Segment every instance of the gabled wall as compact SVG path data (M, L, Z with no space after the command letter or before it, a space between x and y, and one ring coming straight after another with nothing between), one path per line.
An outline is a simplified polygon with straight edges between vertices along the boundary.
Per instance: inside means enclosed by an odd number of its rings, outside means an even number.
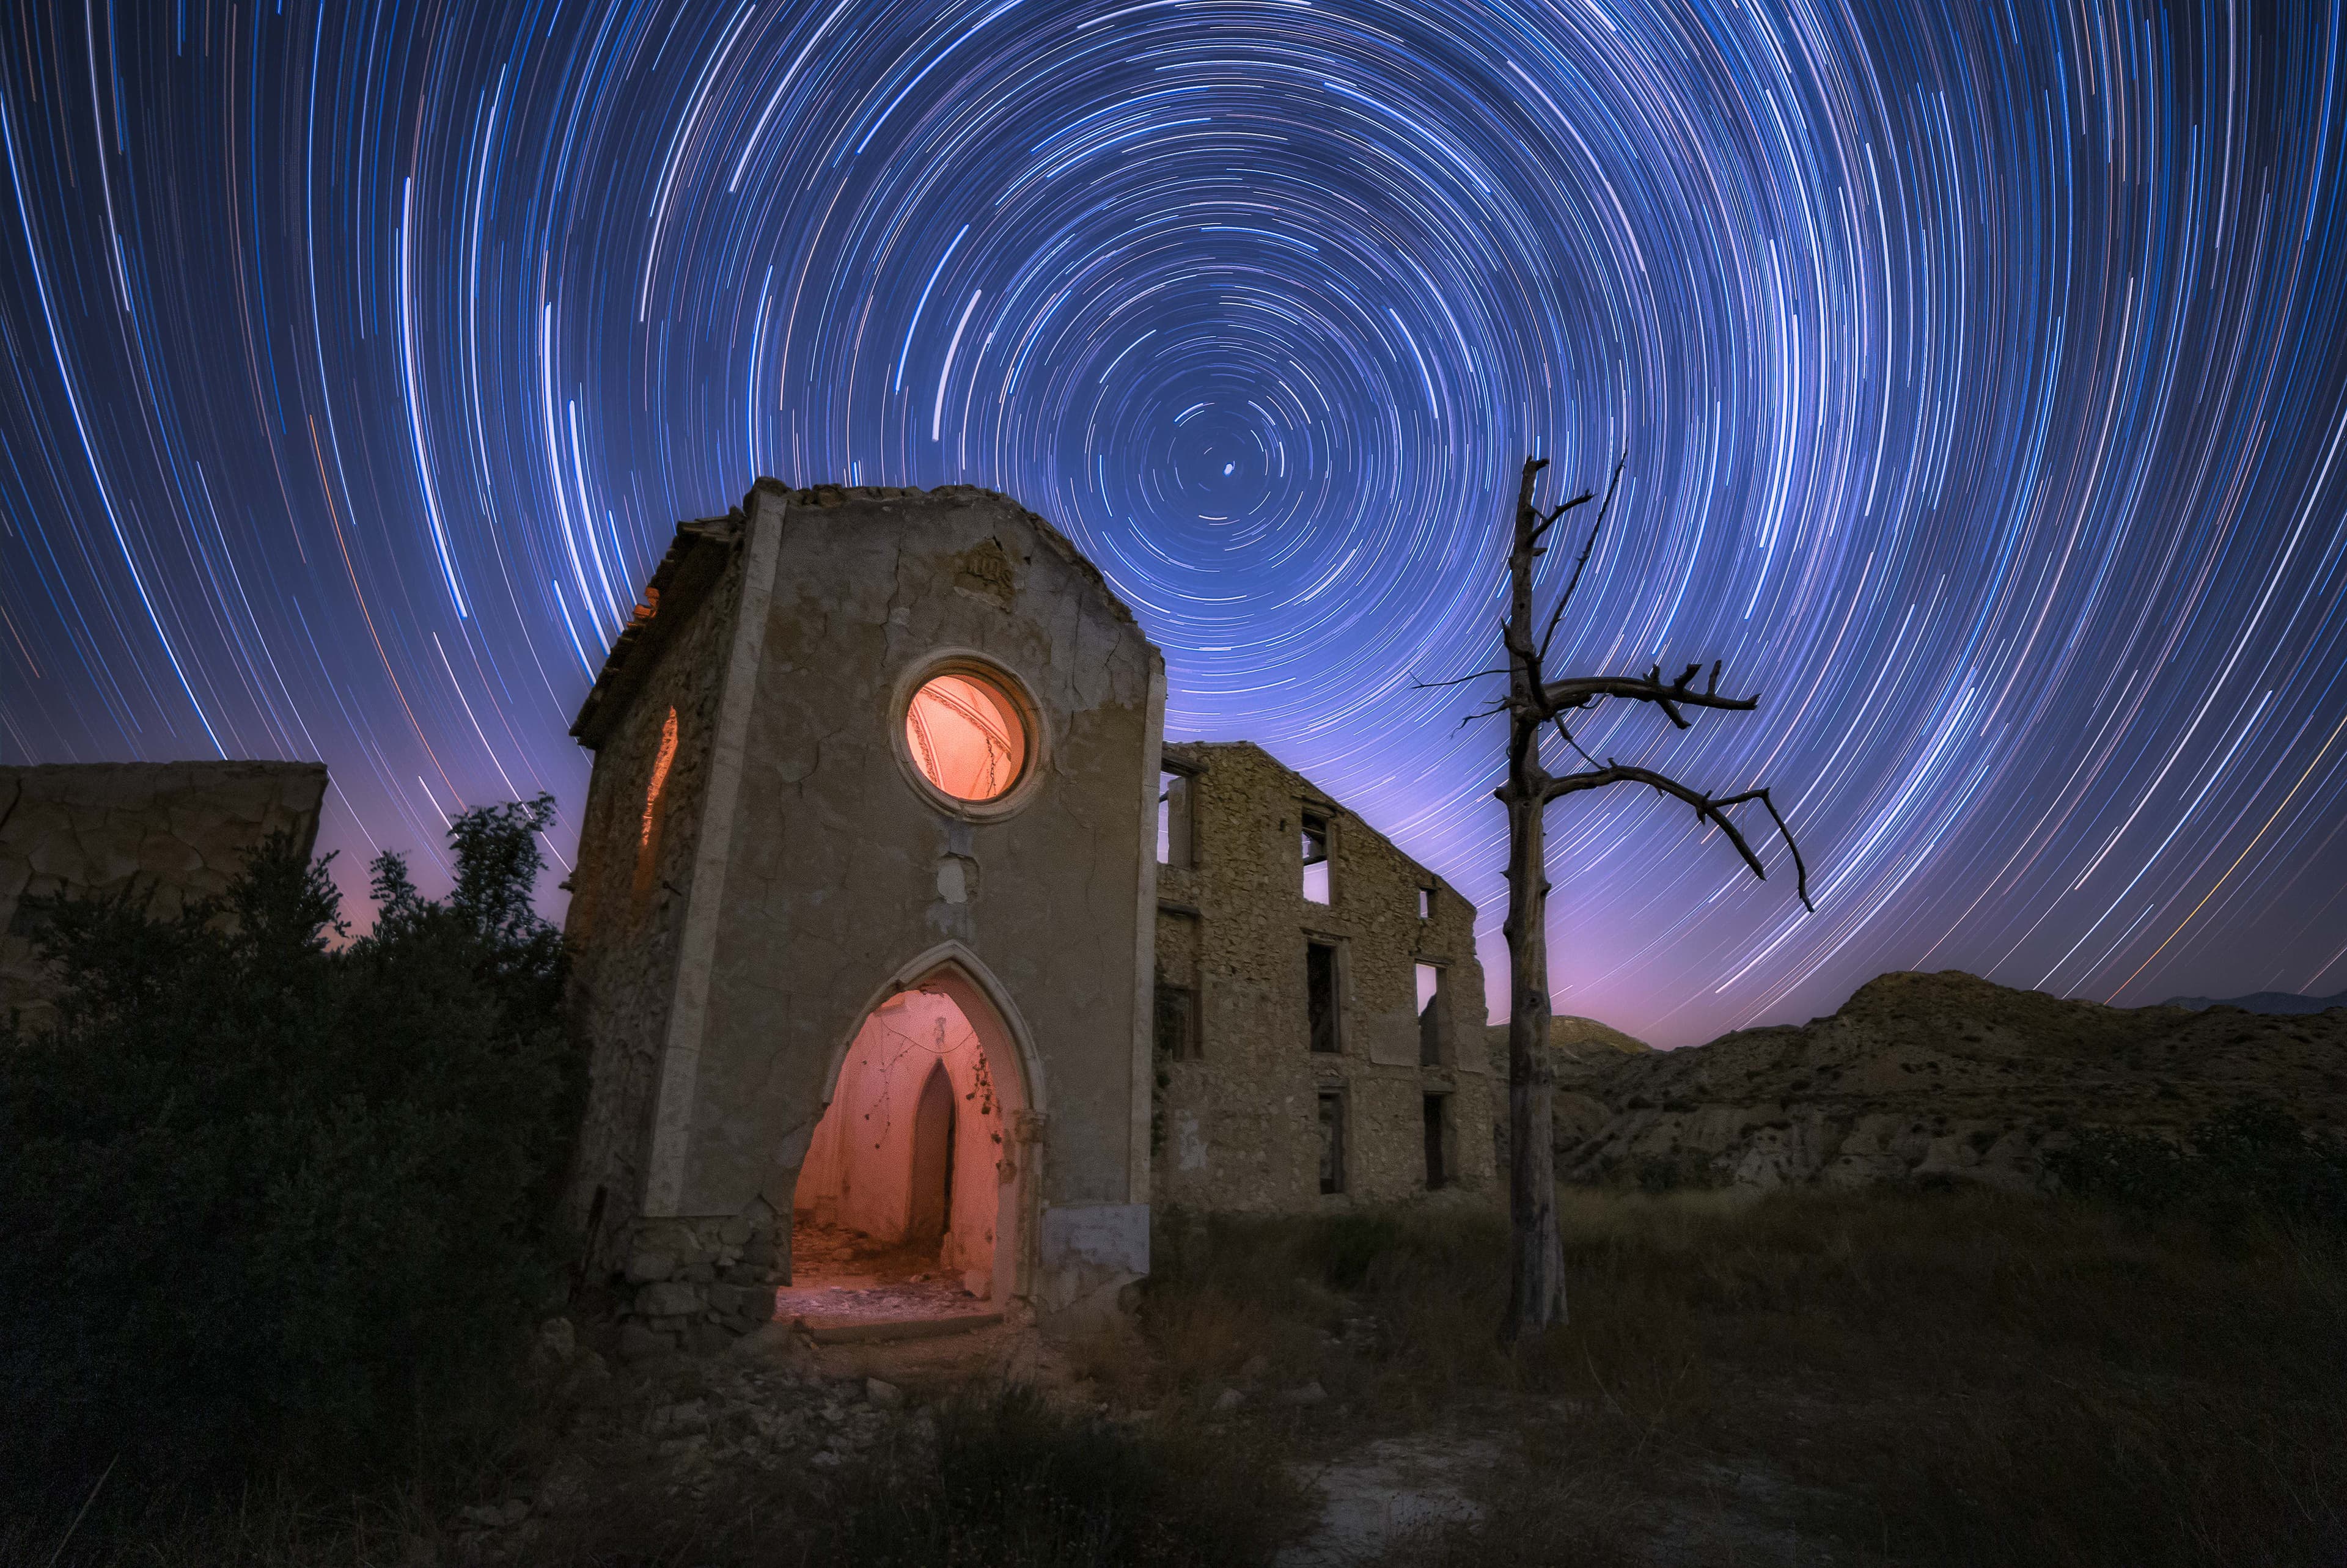
M671 638L632 692L607 674L581 723L582 740L601 736L579 886L596 889L571 926L600 956L580 968L580 1014L597 1036L594 1126L601 1153L582 1163L578 1193L627 1194L625 1271L650 1300L638 1313L663 1335L726 1315L694 1296L733 1285L785 1245L797 1170L864 1018L896 988L931 982L965 988L1003 1095L1020 1225L1011 1293L1051 1311L1112 1291L1147 1266L1147 985L1153 949L1154 782L1163 697L1162 661L1093 569L1056 531L1005 497L973 488L786 490L763 480L746 499L703 618L705 641ZM1030 778L1001 807L955 809L917 783L901 740L904 705L925 671L944 657L983 661L1025 689L1041 749ZM671 701L697 713L697 758L660 905L639 930L617 924L623 859L660 723Z

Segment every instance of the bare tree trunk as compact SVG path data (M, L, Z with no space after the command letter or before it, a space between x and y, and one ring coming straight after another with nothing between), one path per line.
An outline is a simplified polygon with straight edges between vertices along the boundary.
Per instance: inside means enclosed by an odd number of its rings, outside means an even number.
M1528 461L1523 470L1510 561L1512 602L1505 630L1510 677L1508 778L1500 793L1509 819L1509 907L1503 929L1510 958L1509 1089L1511 1237L1511 1293L1501 1337L1506 1342L1566 1321L1566 1301L1553 1172L1553 1071L1547 1047L1551 1012L1545 927L1546 893L1544 819L1548 779L1540 759L1539 659L1532 643L1532 575L1537 557L1540 518L1532 502L1539 465Z
M1554 1079L1547 1045L1551 1012L1545 935L1544 806L1538 799L1510 798L1509 911L1504 928L1510 957L1509 1100L1511 1153L1511 1295L1501 1337L1507 1341L1566 1321L1567 1311L1554 1178L1552 1121Z
M1474 717L1508 713L1507 781L1495 793L1507 808L1509 825L1509 908L1503 929L1510 956L1509 1094L1512 1290L1501 1336L1507 1343L1564 1322L1567 1317L1553 1143L1554 1071L1548 1046L1551 1010L1546 939L1545 811L1550 803L1569 794L1625 784L1644 785L1692 806L1700 821L1717 826L1756 876L1765 880L1767 870L1728 810L1757 800L1783 835L1794 863L1800 902L1812 910L1800 850L1766 786L1715 796L1647 767L1593 758L1570 733L1568 718L1607 698L1654 703L1678 730L1689 728L1688 708L1753 712L1760 700L1719 695L1717 661L1703 687L1694 685L1702 666L1694 662L1666 682L1659 661L1642 676L1578 675L1552 681L1543 669L1549 646L1611 508L1624 464L1617 461L1600 512L1543 628L1534 635L1533 578L1544 538L1564 514L1596 497L1590 490L1543 511L1533 501L1543 458L1525 460L1512 527L1509 613L1501 627L1508 696ZM1542 733L1551 726L1588 767L1562 776L1549 774L1542 760ZM1458 684L1501 671L1488 669L1441 685Z

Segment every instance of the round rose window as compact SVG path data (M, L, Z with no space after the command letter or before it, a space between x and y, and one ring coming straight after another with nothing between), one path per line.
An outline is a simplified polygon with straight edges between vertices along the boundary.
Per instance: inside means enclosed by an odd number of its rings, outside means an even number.
M958 671L932 677L917 689L908 707L906 722L907 743L915 764L930 783L948 794L970 803L990 802L1007 794L1020 779L1028 760L1027 730L1017 705L1006 692L981 675Z

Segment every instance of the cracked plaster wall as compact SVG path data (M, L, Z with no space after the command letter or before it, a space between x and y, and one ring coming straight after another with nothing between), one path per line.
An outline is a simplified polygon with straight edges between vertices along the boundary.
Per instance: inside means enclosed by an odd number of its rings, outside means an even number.
M1048 1311L1109 1295L1146 1268L1145 907L1155 867L1144 852L1163 699L1163 661L1093 569L1061 536L1006 497L971 487L785 489L763 480L745 501L726 587L706 604L752 602L759 587L736 577L772 541L772 596L762 621L671 638L598 753L571 924L580 944L579 1009L597 1066L578 1199L604 1184L628 1283L639 1287L636 1317L652 1335L686 1337L737 1324L701 1297L749 1276L753 1254L784 1249L795 1181L843 1051L892 975L923 953L956 942L998 985L1035 1056L1040 1082L1001 1083L1035 1212L1100 1211L1083 1225L1030 1223L1020 1284ZM721 832L698 860L724 873L703 958L678 946L695 887L685 878L633 928L617 921L635 820L670 682L714 724L725 702L726 647L759 645L731 816L672 833L680 870L694 859L683 839ZM1013 675L1033 702L1043 749L1036 783L1016 809L985 821L943 807L912 781L901 750L902 702L921 671L945 651L978 655ZM688 1076L664 1063L681 969L705 962L705 1005ZM676 762L679 814L708 785L684 783L695 727L688 721ZM663 1217L641 1218L648 1183L676 1194Z
M824 1071L859 1024L874 989L907 959L949 938L966 945L1004 986L1042 1058L1049 1125L1045 1202L1136 1203L1129 1174L1143 812L1155 762L1148 745L1163 665L1129 615L1067 543L1006 497L956 486L927 492L819 489L781 513L782 553L750 733L696 1115L686 1208L715 1213L788 1181L776 1151L810 1132L829 1091ZM970 822L934 804L909 780L899 750L903 688L943 650L971 650L1010 671L1036 702L1047 751L1040 786L1012 815ZM972 588L964 563L991 543L1010 567L1008 590Z

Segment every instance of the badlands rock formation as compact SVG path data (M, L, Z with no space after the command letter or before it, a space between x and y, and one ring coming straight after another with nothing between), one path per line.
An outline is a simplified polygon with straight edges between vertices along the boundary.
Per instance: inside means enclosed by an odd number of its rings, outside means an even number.
M2243 1099L2276 1100L2302 1122L2347 1131L2347 1008L2309 1016L2263 1016L2237 1009L2120 1009L2006 989L1962 972L1885 974L1861 988L1838 1013L1803 1026L1739 1030L1704 1046L1671 1051L1559 1049L1555 1135L1561 1180L1670 1185L1860 1185L1884 1181L1965 1180L2014 1191L2048 1185L2043 1160L2085 1124L2172 1132Z

